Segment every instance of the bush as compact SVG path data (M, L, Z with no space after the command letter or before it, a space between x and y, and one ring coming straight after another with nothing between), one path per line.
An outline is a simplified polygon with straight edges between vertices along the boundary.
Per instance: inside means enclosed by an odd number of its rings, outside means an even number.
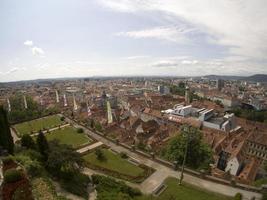
M267 192L266 192L262 194L262 200L267 200Z
M95 123L95 129L100 132L103 130L102 125L99 123Z
M92 178L93 182L96 186L97 193L98 195L98 199L101 200L107 199L112 200L125 199L131 199L137 196L139 196L142 194L141 193L138 189L132 188L126 185L124 182L120 181L116 181L115 179L108 177L97 175L92 175Z
M13 158L11 156L7 156L7 157L2 158L2 161L4 165L7 165L13 162Z
M61 119L59 120L64 121L65 119L65 117L63 116L59 118Z
M121 152L120 155L121 158L126 159L128 158L128 156L125 152Z
M84 131L84 129L82 128L78 128L77 131L77 133L83 133Z
M234 195L234 200L242 200L242 194L240 193L236 193L235 197Z
M29 184L27 183L28 184L23 184L17 188L13 195L12 196L12 200L34 200L34 198L32 196L31 190Z
M18 181L22 179L23 175L22 172L15 169L8 169L10 170L6 170L4 173L4 181L7 183L13 183Z
M32 162L28 162L24 165L28 174L32 177L35 177L41 175L44 171L43 167L41 165L38 161L30 161Z
M87 187L90 182L90 178L88 176L78 172L78 173L73 174L69 174L68 179L62 179L60 182L62 188L71 193L85 198L86 199L88 199L88 194Z
M95 151L96 158L100 161L102 161L106 160L106 158L104 154L101 149L97 148Z

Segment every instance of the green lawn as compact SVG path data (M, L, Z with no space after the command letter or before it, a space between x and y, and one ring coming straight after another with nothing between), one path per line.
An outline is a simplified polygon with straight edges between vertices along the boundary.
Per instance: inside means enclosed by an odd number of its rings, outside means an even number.
M53 131L50 133L45 134L46 137L48 141L54 140L55 139L59 140L60 143L63 144L71 145L73 148L77 148L82 145L91 143L93 140L83 133L77 133L77 129L74 128L70 126L67 127Z
M144 169L135 165L120 157L120 155L116 154L111 151L107 149L102 149L102 151L106 159L102 161L99 161L96 157L95 152L92 152L83 156L86 161L87 162L92 165L98 167L99 167L125 175L136 177L138 176L142 176L144 172Z
M178 184L178 180L175 178L168 178L164 181L167 186L167 188L161 193L159 197L149 196L147 196L137 197L136 200L233 200L233 198L224 196L206 191L191 185L186 184L182 183L184 184L180 186Z
M18 124L15 125L15 127L18 132L19 136L21 136L24 134L31 134L31 131L36 132L43 129L44 128L52 128L59 125L63 123L63 121L61 121L59 116L57 115L52 115L54 116L50 116L43 118L30 121Z

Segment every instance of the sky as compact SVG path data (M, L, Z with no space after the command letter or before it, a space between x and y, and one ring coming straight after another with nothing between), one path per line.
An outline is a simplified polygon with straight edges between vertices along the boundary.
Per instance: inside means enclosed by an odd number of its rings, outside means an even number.
M211 74L224 75L239 75L246 76L261 73L267 74L267 0L261 0L111 0L0 0L0 82L36 79L43 78L106 76L142 76L157 75L188 76L199 76Z

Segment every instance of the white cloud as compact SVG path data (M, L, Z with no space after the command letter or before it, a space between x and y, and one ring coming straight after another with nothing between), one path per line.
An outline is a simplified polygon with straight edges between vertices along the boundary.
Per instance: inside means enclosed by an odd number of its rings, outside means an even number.
M199 62L196 60L184 60L180 62L183 64L197 64Z
M236 1L230 0L220 0L216 1L212 0L203 0L199 1L191 0L183 1L185 0L142 0L101 0L100 3L105 6L111 9L122 12L133 12L160 11L164 17L164 13L168 18L170 23L175 24L176 19L181 19L207 34L210 42L227 48L229 55L236 56L244 56L253 59L266 59L267 45L267 11L266 13L267 4L267 0L259 0L255 1L247 0L240 0ZM157 29L128 32L122 32L121 35L137 38L147 38L151 37L167 39L173 41L180 41L180 34L176 34L173 29L163 28L155 28Z
M151 56L143 55L144 56L141 55L137 56L130 56L123 58L128 60L132 60L141 59L148 58Z
M9 70L5 72L2 72L0 71L1 76L2 75L8 75L16 72L20 69L16 67L14 67Z
M24 45L28 46L30 48L33 55L36 56L44 57L45 52L44 52L42 48L34 46L33 45L33 41L29 40L26 40L24 43Z
M32 47L31 50L33 55L36 56L43 56L44 55L44 51L40 48L36 47Z
M26 40L24 43L24 45L28 46L32 46L33 44L33 42L29 40Z
M179 43L190 42L187 38L187 36L186 35L191 33L196 30L189 28L184 28L186 27L180 28L172 26L170 27L159 27L148 29L135 31L121 32L120 32L115 35L120 36L122 36L136 38L153 38L157 39L170 41Z
M152 68L153 67L168 68L175 67L179 66L179 63L175 61L169 60L161 60L159 61L158 61L154 63L151 64Z

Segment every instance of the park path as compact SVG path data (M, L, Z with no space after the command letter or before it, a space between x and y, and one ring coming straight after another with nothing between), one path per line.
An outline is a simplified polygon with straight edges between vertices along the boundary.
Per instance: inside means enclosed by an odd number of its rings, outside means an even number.
M99 142L94 143L90 145L89 145L77 150L78 153L84 153L88 151L92 150L103 145L103 143L99 141Z
M180 176L180 172L174 170L161 164L129 150L112 142L101 136L82 126L78 124L72 120L66 117L66 120L71 123L77 128L83 128L86 134L108 146L112 149L118 152L123 152L127 153L131 157L137 160L141 163L155 169L156 171L141 184L140 188L143 193L149 194L155 190L159 185L163 183L164 179L168 177L172 177L179 178ZM254 197L258 200L260 200L262 195L258 193L237 188L217 183L207 180L196 177L186 173L184 173L184 181L192 185L194 185L202 189L228 196L233 196L237 193L241 193L244 200L249 200Z
M13 138L13 142L15 143L19 140L21 139L17 136L17 135L13 128L10 128L11 134Z

